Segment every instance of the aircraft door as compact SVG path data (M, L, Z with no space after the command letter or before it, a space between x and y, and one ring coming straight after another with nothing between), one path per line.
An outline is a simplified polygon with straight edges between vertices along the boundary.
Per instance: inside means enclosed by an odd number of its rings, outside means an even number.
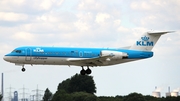
M81 50L79 53L79 57L83 57L83 52Z
M31 61L31 54L32 56L31 50L32 49L28 48L26 50L26 56L25 60L27 61Z

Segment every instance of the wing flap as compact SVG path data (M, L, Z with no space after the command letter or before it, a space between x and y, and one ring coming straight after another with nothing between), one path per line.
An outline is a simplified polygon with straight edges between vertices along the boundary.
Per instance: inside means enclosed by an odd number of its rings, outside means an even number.
M68 61L71 62L77 62L85 64L94 66L98 66L104 63L103 62L104 60L105 62L107 58L110 58L114 56L111 55L106 55L108 56L103 56L91 58L69 58Z

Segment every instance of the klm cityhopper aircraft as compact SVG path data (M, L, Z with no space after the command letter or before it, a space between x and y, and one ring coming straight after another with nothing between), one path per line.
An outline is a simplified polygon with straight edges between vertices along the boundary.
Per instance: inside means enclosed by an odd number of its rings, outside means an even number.
M116 49L108 48L79 48L59 47L49 47L31 46L19 47L15 49L10 53L4 56L4 60L12 63L16 63L14 64L22 66L22 70L24 73L25 69L24 66L25 64L36 65L65 65L72 66L70 65L81 66L82 68L81 72L80 70L81 75L90 74L91 74L91 69L88 67L106 66L119 64L132 61L149 58L153 56L153 52L151 51L162 34L170 33L173 31L165 31L163 32L147 32L142 35L134 44L134 45L124 48L114 48ZM86 65L87 69L85 70L84 68Z

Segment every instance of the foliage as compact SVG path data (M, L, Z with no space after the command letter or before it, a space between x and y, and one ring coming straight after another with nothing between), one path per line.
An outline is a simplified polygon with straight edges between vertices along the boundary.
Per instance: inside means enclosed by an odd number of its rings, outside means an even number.
M57 91L52 100L53 101L97 101L97 97L93 94L88 93L84 92L80 92L68 93L64 91L66 90L59 90L61 91Z
M60 83L59 82L58 88L56 92L53 97L52 101L96 101L97 97L93 94L96 93L96 89L94 81L92 76L76 74L70 78L65 80Z
M129 95L125 96L118 96L118 95L114 97L113 96L107 97L109 96L103 96L97 97L97 96L93 94L96 93L96 89L94 81L92 76L82 75L76 74L70 78L65 80L60 83L59 82L58 88L52 99L52 101L180 101L180 96L176 97L169 97L163 98L165 97L159 98L157 98L149 95L143 96L142 94L138 93L130 93ZM49 100L45 100L43 101L47 101Z
M0 96L0 101L1 101L3 97L1 93Z
M52 94L48 88L45 90L45 92L43 97L43 101L50 101L52 98Z
M176 97L167 97L163 100L160 101L180 101L180 96Z
M78 92L85 92L93 94L96 93L96 89L94 81L92 76L84 75L77 74L73 76L73 78L72 76L70 81L69 84L69 88L68 89L69 93Z
M144 96L145 100L148 101L159 101L159 98L154 97L149 95Z
M71 77L71 78L64 81L58 85L58 90L64 90L68 93L79 92L85 92L93 94L96 93L96 89L94 81L92 76L83 75L77 74L75 74L75 75Z
M72 96L72 101L97 101L97 97L93 94L88 93L84 92L75 92L71 94Z
M66 91L62 89L63 90L58 90L54 95L52 99L52 101L73 101L72 98L72 96L66 92Z
M67 93L68 91L70 79L67 79L63 81L58 85L58 91L61 90L65 90Z
M122 98L118 97L114 97L110 96L112 97L100 96L102 97L98 97L98 101L123 101Z
M131 93L125 97L123 101L146 101L143 95L141 94L135 93Z

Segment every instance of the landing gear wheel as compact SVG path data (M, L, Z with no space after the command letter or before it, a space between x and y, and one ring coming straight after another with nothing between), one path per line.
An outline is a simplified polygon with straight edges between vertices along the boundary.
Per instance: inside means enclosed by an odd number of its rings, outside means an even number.
M86 72L83 68L80 72L81 75L85 75L86 73Z
M91 74L92 70L91 72L91 69L88 68L86 71L86 75L87 73L88 75Z
M20 69L23 71L21 72L25 72L26 69L24 68Z
M81 75L83 75L87 74L88 75L92 73L91 68L90 70L88 65L86 70L85 71L82 65L81 68L82 66L82 70L80 72Z

